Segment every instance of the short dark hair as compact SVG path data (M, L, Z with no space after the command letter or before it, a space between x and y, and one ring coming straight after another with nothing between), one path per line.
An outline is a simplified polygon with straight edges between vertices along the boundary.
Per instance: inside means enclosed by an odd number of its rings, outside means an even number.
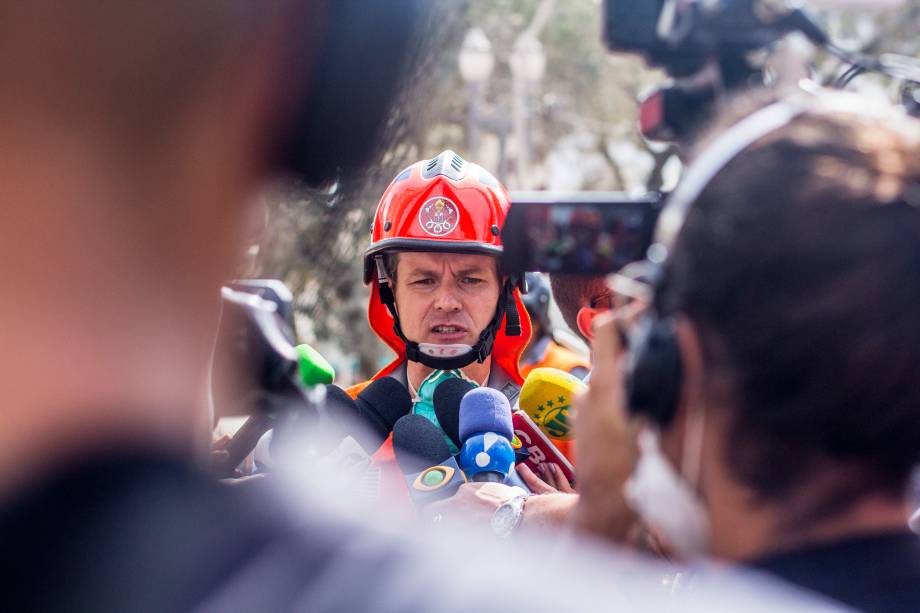
M821 466L849 467L830 497L849 502L870 491L902 496L911 470L920 456L920 203L920 129L915 121L861 111L864 101L852 98L848 112L828 111L821 104L737 155L711 182L694 204L675 246L667 273L668 283L657 298L662 312L685 314L699 329L707 372L728 373L733 399L726 461L738 478L763 499L782 499L819 476Z
M578 312L582 307L591 306L590 302L593 296L600 294L607 291L605 277L592 276L557 274L551 274L550 281L553 297L566 323L570 329L587 341L578 328L577 319Z

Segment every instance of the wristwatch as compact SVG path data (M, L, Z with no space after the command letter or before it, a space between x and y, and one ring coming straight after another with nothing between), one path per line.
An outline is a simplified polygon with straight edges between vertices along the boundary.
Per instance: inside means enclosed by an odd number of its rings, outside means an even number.
M522 522L524 504L529 495L518 495L501 504L495 511L491 519L491 528L496 535L501 538L508 538Z

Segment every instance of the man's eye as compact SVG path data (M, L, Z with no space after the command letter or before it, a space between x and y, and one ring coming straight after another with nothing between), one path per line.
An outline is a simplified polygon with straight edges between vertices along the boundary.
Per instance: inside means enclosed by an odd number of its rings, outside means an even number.
M411 285L416 286L425 286L430 285L434 283L434 280L429 278L425 278L423 279L419 279L412 282Z
M462 281L464 284L471 285L477 285L483 283L484 281L483 279L472 277L464 277Z

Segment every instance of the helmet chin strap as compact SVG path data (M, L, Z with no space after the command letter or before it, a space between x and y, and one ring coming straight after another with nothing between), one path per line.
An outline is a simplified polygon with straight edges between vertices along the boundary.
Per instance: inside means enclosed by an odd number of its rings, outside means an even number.
M475 345L452 344L446 345L419 343L408 339L402 330L395 303L395 297L386 275L382 257L378 256L375 260L377 269L380 300L387 308L394 320L394 331L405 344L407 359L438 370L451 370L465 367L475 362L482 363L491 355L497 332L506 313L507 315L505 330L507 336L520 336L522 332L513 294L515 284L513 279L506 280L503 284L493 318L480 335Z

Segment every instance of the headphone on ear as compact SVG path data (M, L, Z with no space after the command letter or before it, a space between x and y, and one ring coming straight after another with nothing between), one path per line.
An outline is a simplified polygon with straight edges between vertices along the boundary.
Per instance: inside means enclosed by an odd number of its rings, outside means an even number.
M718 137L688 169L675 191L669 196L656 225L655 238L647 253L647 260L651 263L654 297L649 309L637 326L630 339L631 349L626 370L625 388L629 413L647 417L660 427L667 428L676 416L683 375L683 369L673 315L663 312L660 296L667 281L668 261L678 235L693 204L722 169L755 142L784 127L804 112L805 108L790 101L780 101L764 107L739 122Z

